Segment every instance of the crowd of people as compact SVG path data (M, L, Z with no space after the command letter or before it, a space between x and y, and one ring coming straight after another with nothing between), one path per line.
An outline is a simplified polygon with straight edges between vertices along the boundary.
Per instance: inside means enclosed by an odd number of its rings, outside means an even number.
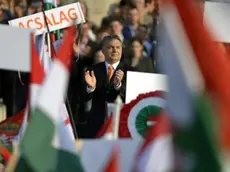
M105 118L105 102L113 102L119 93L124 101L125 93L125 77L126 71L131 70L139 72L145 72L152 73L157 72L156 60L154 59L157 40L156 27L158 23L158 15L160 0L121 0L119 3L111 4L108 15L103 18L100 26L96 26L89 16L89 10L85 1L80 1L81 7L86 20L78 29L80 40L76 39L73 44L74 56L74 61L71 72L67 97L67 108L74 118L79 137L95 137ZM0 70L0 95L7 107L7 116L9 117L23 109L26 103L26 99L27 87L29 83L29 74L25 73L20 73L20 78L17 72ZM14 0L8 1L4 0L0 0L0 24L8 24L9 20L36 13L42 11L43 7L41 1L35 0L30 1L22 0ZM110 65L112 59L111 66L114 66L114 77L111 78L116 80L115 88L110 88L110 82L106 83L103 79L103 69L99 67L102 64ZM93 110L97 116L91 114ZM60 1L57 1L57 5L60 6ZM81 94L86 90L86 95ZM110 72L106 68L107 75ZM94 80L98 81L96 83L92 82Z

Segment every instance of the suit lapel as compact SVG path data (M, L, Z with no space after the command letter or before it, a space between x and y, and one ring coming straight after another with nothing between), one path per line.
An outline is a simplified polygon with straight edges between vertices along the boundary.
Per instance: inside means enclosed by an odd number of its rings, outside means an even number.
M102 72L103 70L102 76L103 80L106 86L108 82L107 75L106 67L105 63L106 62L102 63L103 64L102 67Z

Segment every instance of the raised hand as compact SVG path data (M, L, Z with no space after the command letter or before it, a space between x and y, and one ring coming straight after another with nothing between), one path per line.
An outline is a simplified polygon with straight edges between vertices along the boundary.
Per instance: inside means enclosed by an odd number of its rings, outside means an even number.
M86 72L85 73L85 80L87 84L90 89L95 89L96 87L96 78L93 71L91 71L91 75L89 71L88 71Z
M125 73L121 70L117 70L119 71L116 71L114 80L114 84L117 88L119 86L123 78L124 74Z

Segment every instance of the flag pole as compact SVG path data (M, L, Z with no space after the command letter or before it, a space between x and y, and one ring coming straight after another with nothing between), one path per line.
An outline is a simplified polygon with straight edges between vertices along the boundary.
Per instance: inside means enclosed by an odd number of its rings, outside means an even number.
M116 100L115 103L116 104L115 107L115 112L113 118L114 118L113 122L114 120L113 127L113 139L116 140L119 138L119 133L118 135L119 131L119 127L120 115L120 109L122 102L122 101L119 95L118 95Z
M45 10L45 5L43 0L41 0L42 2L42 11L44 19L47 29L47 40L48 40L50 41L46 44L48 44L48 47L50 58L51 56L52 49L56 57L56 52L54 48L53 44L51 44L51 40L52 40L50 31L46 17L45 11L44 8ZM69 104L68 96L66 94L66 102L68 103L65 103L67 106L66 105L67 109L70 119L71 124L75 138L76 140L78 137L77 131L76 129L74 120L71 108ZM78 39L78 43L80 40L80 35L79 37L81 30L79 30ZM81 29L81 24L80 27Z
M44 20L46 24L48 34L47 32L47 40L49 40L47 44L48 44L49 56L50 58L51 56L51 55L52 49L56 57L56 52L53 46L53 44L51 44L51 35L50 31L46 17L46 15L44 9L45 5L43 0L42 1L42 5L43 5L42 9ZM70 119L71 124L75 138L75 139L78 138L77 129L76 131L75 123L73 117L72 111L70 106L69 103L68 97L66 94L66 102L68 103L65 103L67 106L66 105L67 109ZM77 38L80 39L80 37Z
M47 30L47 43L49 55L51 57L52 48L51 41L52 40L50 31L46 16L45 11L45 5L43 0L41 0L42 4L42 11L43 15Z
M39 55L40 60L43 60L43 56L45 47L45 37L46 33L44 31L42 37L40 52Z

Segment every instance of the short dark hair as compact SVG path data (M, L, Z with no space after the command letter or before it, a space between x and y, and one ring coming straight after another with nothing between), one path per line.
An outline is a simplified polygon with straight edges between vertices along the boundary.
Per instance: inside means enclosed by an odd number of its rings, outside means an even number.
M113 40L117 40L121 42L122 44L122 42L118 35L112 34L114 35L111 35L105 36L101 42L101 49L106 43L107 42Z
M145 5L150 4L154 1L152 0L145 0Z
M140 39L136 37L135 37L130 40L130 44L131 46L133 42L139 42L143 47L143 41Z
M109 29L107 28L100 27L102 28L98 28L96 32L98 34L105 32L109 33Z
M120 8L128 5L128 2L125 0L121 0L119 4L119 6Z
M121 18L117 16L113 16L115 17L110 17L109 21L109 25L111 25L112 22L116 22L116 21L123 25Z
M132 10L137 9L136 5L131 3L130 5L129 3L128 10Z

